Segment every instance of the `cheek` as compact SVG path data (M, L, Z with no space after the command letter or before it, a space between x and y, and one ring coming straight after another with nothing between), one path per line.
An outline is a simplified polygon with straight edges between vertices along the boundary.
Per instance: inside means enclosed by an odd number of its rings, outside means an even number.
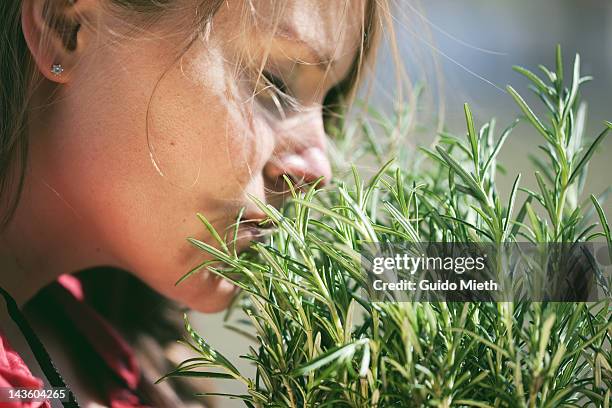
M195 277L175 288L175 281L202 260L202 253L187 244L185 238L190 236L210 242L195 214L202 211L221 232L232 222L238 209L246 203L245 193L258 182L263 166L274 148L270 131L255 124L223 67L221 58L208 57L208 64L219 64L205 69L198 65L207 55L190 51L180 64L160 73L153 53L152 61L136 61L97 83L91 79L93 68L84 70L88 76L75 83L56 117L54 137L40 149L48 168L53 168L52 182L80 211L83 227L101 239L116 264L133 272L158 291L200 310L210 311L228 301L235 289L211 277ZM101 63L97 69L102 71L114 69ZM137 55L148 55L140 49Z
M151 100L148 118L148 143L155 166L161 175L170 183L180 188L197 188L208 193L218 199L235 199L262 169L273 148L273 138L268 130L255 124L247 92L238 86L231 69L215 50L201 50L202 46L194 46L183 57L179 64L168 72L159 83Z

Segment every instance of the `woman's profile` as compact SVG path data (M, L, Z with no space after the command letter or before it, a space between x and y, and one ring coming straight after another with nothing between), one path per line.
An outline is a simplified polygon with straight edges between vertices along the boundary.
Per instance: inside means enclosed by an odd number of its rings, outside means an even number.
M287 191L286 176L299 186L318 181L321 186L331 177L325 123L350 100L374 48L385 2L366 0L2 0L0 8L0 284L7 303L0 312L0 388L52 388L56 373L83 407L187 406L197 386L180 382L174 387L152 385L166 367L167 343L181 334L174 330L170 309L184 306L204 313L224 310L237 292L234 286L205 273L176 286L175 282L203 260L201 253L185 242L188 235L213 244L214 239L194 214L202 212L219 232L237 228L236 239L228 243L240 251L264 233L263 216L248 196L279 206ZM62 406L52 398L30 403L14 401L15 407ZM120 316L115 323L105 315Z

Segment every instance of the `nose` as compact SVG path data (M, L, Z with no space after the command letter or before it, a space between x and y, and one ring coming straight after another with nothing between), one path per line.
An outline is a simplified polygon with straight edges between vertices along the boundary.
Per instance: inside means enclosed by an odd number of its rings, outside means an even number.
M291 193L284 176L290 179L295 188L303 190L316 181L321 179L317 184L317 189L329 183L332 175L331 166L326 153L327 137L324 126L321 108L311 109L306 110L297 115L288 118L277 124L275 131L276 144L273 151L263 169L263 175L267 192L266 198L269 203L278 207L282 204L285 198Z
M285 152L271 159L264 167L264 175L275 187L286 185L282 176L288 176L298 188L314 182L320 178L323 179L317 184L318 188L328 183L331 178L331 166L325 152L322 148L313 146L304 148L296 151Z

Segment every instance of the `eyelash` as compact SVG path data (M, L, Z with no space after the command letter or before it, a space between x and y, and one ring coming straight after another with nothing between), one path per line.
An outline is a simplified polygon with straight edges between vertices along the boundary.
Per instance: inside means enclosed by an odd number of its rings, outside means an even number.
M260 73L264 80L260 80L263 87L262 92L257 94L261 96L263 104L273 113L283 118L287 115L297 110L298 104L289 87L283 79L267 70L265 70Z
M264 71L263 70L262 75L269 84L274 87L274 89L281 93L289 96L289 92L287 84L279 77L273 74L268 71Z

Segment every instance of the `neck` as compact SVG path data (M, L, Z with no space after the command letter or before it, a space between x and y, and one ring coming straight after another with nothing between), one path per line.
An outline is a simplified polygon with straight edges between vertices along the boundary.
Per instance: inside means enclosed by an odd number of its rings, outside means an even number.
M83 214L74 198L69 195L70 189L61 178L53 176L58 172L49 170L60 166L42 142L49 139L48 130L54 116L53 105L48 103L48 96L52 90L44 87L54 86L49 82L44 81L32 98L28 124L29 135L28 167L25 174L22 192L17 209L7 228L0 231L0 285L12 295L20 306L27 302L40 290L58 278L61 274L74 272L94 266L116 266L113 258L106 254L100 239L91 227L94 223L89 221L94 214Z
M88 230L86 221L62 194L32 168L26 174L25 186L16 211L7 228L0 232L0 285L12 295L20 306L24 304L43 288L58 278L61 274L73 272L97 265L113 265L109 257L104 254L98 241Z

